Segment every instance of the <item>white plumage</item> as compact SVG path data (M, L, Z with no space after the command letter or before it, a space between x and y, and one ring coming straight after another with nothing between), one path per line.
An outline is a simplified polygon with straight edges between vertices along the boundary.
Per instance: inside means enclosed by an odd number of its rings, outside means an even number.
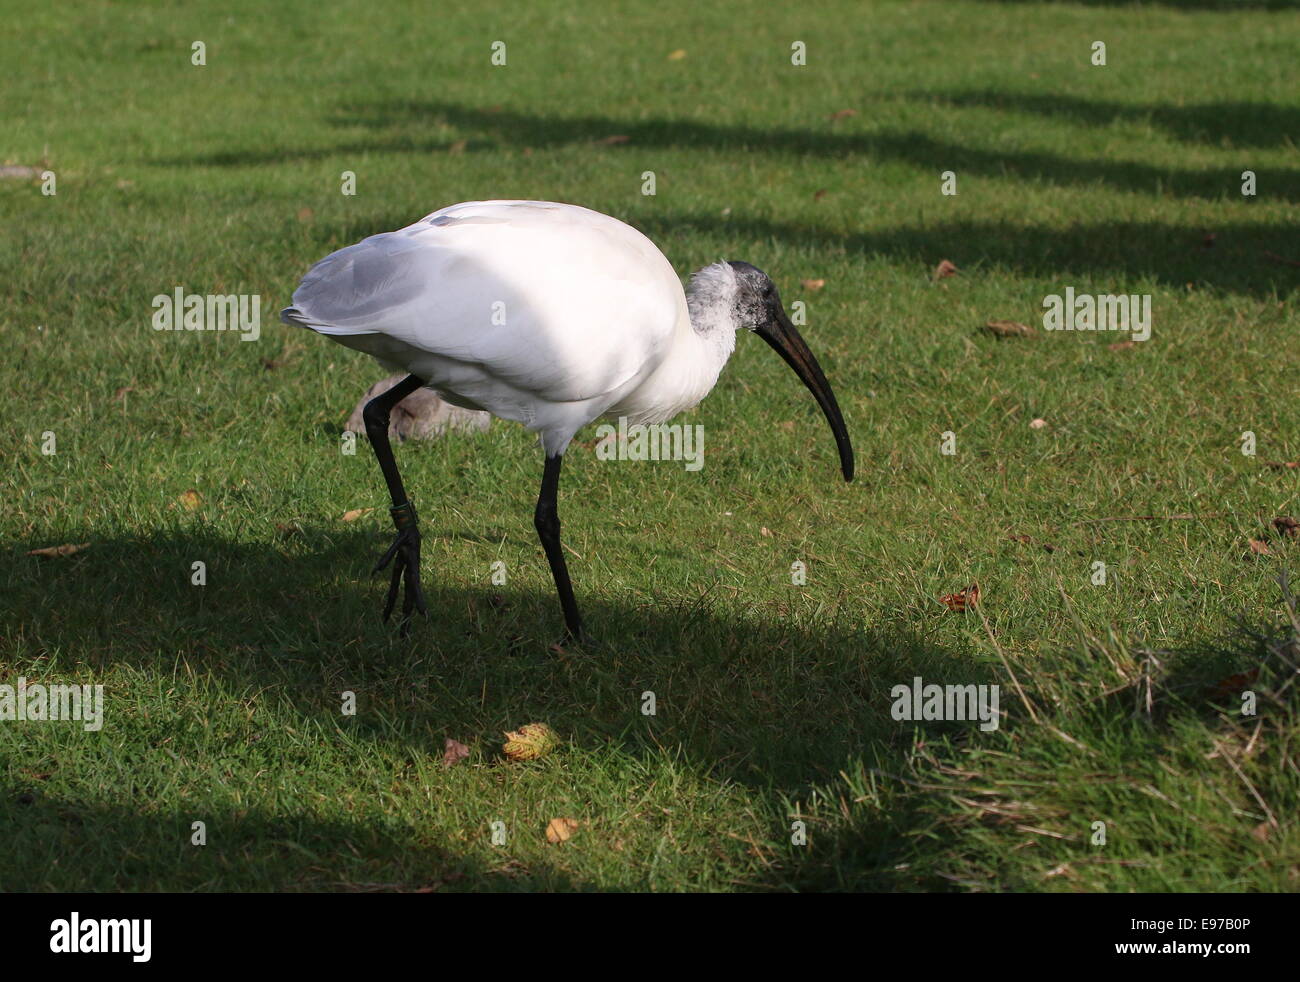
M833 428L845 480L853 479L853 452L830 386L782 306L774 284L761 270L742 262L716 263L695 273L687 292L661 251L641 233L616 219L578 206L536 201L485 201L452 205L400 230L379 234L327 256L309 271L280 317L375 357L387 367L408 372L408 377L367 404L362 416L392 498L397 537L376 568L394 564L384 617L392 612L399 585L405 580L404 625L413 610L427 612L418 577L420 536L414 507L407 497L387 436L391 408L421 385L435 390L453 404L521 423L540 435L547 456L534 521L554 576L570 638L584 635L560 543L557 497L561 458L577 430L603 415L642 424L663 422L698 403L712 389L735 344L737 329L752 329L780 354L814 395Z
M706 303L694 303L698 323L693 327L685 293L670 263L648 238L617 219L574 205L528 201L488 201L453 204L397 231L375 235L326 257L309 271L281 318L378 358L385 366L415 374L455 405L486 411L540 432L548 455L561 454L578 428L606 414L644 423L661 422L698 403L710 391L734 344L735 325L723 317L735 288L735 272L723 262L700 273Z

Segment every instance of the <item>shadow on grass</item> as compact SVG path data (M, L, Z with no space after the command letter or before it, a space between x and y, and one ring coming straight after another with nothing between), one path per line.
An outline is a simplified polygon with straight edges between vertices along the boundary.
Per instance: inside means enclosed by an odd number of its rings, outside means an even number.
M526 874L507 861L495 868L420 840L418 830L369 822L330 822L300 815L269 814L254 807L233 810L198 801L183 812L147 804L89 802L45 794L39 789L0 791L0 822L9 858L0 863L0 892L237 891L244 892L336 891L359 892L490 890L579 890L584 888L553 867ZM203 821L208 844L192 845L193 822Z
M481 590L442 588L426 559L425 579L431 615L405 642L377 619L385 583L367 572L389 535L382 531L305 529L289 538L253 544L230 541L199 528L138 539L86 538L91 548L58 561L25 558L8 588L9 612L0 626L14 639L21 666L5 673L65 677L79 665L136 670L152 680L189 672L220 684L212 696L227 703L267 693L304 726L337 724L341 690L355 690L362 708L348 724L348 740L403 744L437 759L446 737L488 740L528 719L545 720L576 746L657 758L667 751L705 780L749 787L775 820L812 785L833 781L851 759L897 771L914 744L918 730L890 718L890 688L917 675L953 684L993 681L993 669L898 626L865 631L846 623L795 624L776 609L724 616L706 598L667 597L639 607L605 599L584 566L574 568L579 600L599 642L590 648L556 652L548 645L560 631L555 597L486 586ZM297 837L273 829L294 819L256 818L257 792L250 790L253 819L239 819L236 850L221 861L245 883L270 838L299 844L304 858L290 862L284 885L322 884L315 862L348 841L370 862L396 850L401 835L299 822ZM105 819L84 826L100 853L132 853L144 832L186 817L151 814L157 806L124 787L124 801L84 806L107 811ZM38 808L6 804L1 815L25 842L75 839L80 803L56 800ZM853 853L889 870L906 844L907 815L900 813L860 834ZM465 872L455 858L431 847L421 859L429 869ZM962 738L973 723L921 723L922 732ZM381 878L359 866L356 872L335 873L338 887ZM533 888L584 888L582 884L552 884L545 872L528 878ZM207 563L207 586L190 585L193 561ZM796 885L802 874L785 867L772 886ZM652 719L640 711L645 692L654 691L658 711ZM185 884L220 886L219 868L210 879L183 877ZM629 860L628 889L641 882L635 862ZM110 686L105 732L112 731L114 711ZM213 712L206 704L185 709L189 717ZM853 881L871 883L870 870L857 869ZM148 726L138 747L153 745ZM167 866L157 847L145 852ZM27 547L10 542L11 556Z
M1093 126L1106 126L1118 121L1153 125L1180 141L1218 145L1223 139L1238 147L1271 147L1287 145L1300 138L1300 108L1292 105L1237 101L1182 105L1146 105L1080 98L1066 94L1017 92L1006 90L915 92L914 98L962 108L978 107L1063 118Z
M1061 282L1096 276L1110 290L1142 276L1174 289L1194 285L1262 298L1288 294L1300 284L1294 229L1281 224L1225 223L1209 228L1175 222L1103 220L1065 224L977 220L933 222L858 232L835 225L834 205L827 207L827 223L785 222L738 213L727 216L658 210L642 219L619 215L667 247L682 232L704 233L725 248L745 249L744 258L765 265L753 246L770 240L794 247L913 262L928 272L945 257L968 269L988 265ZM436 103L390 102L346 108L345 123L378 129L397 128L408 135L359 142L353 149L432 151L445 145L416 135L446 124L481 134L469 149L487 150L503 146L542 146L589 142L614 134L628 136L630 146L677 146L734 151L758 150L836 155L880 152L940 172L949 168L996 177L1011 175L1052 184L1097 184L1150 193L1223 197L1240 192L1240 166L1193 172L1171 172L1141 164L1069 159L1040 154L997 154L940 143L918 134L880 136L724 127L677 120L622 120L596 117L557 118ZM421 216L404 212L319 230L322 248L337 248L372 234L405 226ZM1287 111L1269 107L1232 106L1238 135L1258 140L1277 139ZM1268 172L1269 195L1287 200L1300 193L1300 170ZM1212 112L1212 106L1167 111L1189 135ZM249 155L235 153L201 162L230 164L271 163L284 155L260 152ZM1083 111L1103 117L1108 109L1083 103ZM1204 247L1206 232L1214 232L1213 248ZM430 210L450 202L429 201Z
M1216 199L1239 195L1242 165L1195 170L1174 170L1131 161L1112 161L1065 156L1042 151L994 151L943 141L917 131L866 133L836 130L828 122L817 128L754 127L700 122L692 119L641 119L598 116L554 116L494 107L486 109L433 101L387 101L343 106L331 120L338 127L371 129L375 135L327 147L232 150L192 157L155 161L164 166L256 166L370 153L435 154L463 141L465 153L498 151L503 148L540 149L577 145L597 145L613 136L621 140L612 152L640 152L647 148L696 150L734 155L754 152L794 157L863 158L904 163L937 175L950 169L968 175L1055 186L1106 187L1117 190L1174 197ZM1292 202L1300 197L1300 169L1269 170L1270 197ZM1280 137L1271 127L1273 107L1258 106L1249 112L1239 105L1239 128L1256 119L1264 129L1250 129L1260 139Z
M527 720L545 720L578 749L661 762L667 754L698 779L749 789L749 802L774 830L764 848L776 861L744 883L751 889L951 890L1037 888L1034 878L952 877L966 830L988 817L956 770L917 770L917 756L967 762L962 748L983 748L1008 763L977 794L1025 797L1015 759L1060 760L1100 780L1126 781L1109 763L1062 744L1024 714L997 667L923 636L924 624L860 626L834 620L802 622L778 608L723 614L705 599L667 596L639 607L602 598L583 567L577 567L579 599L600 642L588 649L554 650L547 645L560 623L553 596L517 590L442 588L426 563L432 617L403 642L376 622L382 586L365 572L387 535L380 531L307 529L285 541L234 542L197 528L139 539L94 539L86 552L60 560L21 559L5 590L11 605L1 625L17 658L4 673L75 678L79 665L138 672L138 686L197 676L200 695L151 706L157 720L108 699L105 731L123 781L110 802L45 787L30 772L59 766L45 749L11 759L0 810L10 861L0 863L0 882L20 871L23 889L147 889L530 890L645 889L648 857L626 854L620 871L590 883L548 863L487 866L399 820L324 821L296 811L271 789L231 785L243 799L238 809L199 797L190 811L150 796L174 779L147 756L164 744L235 758L257 754L238 733L214 740L213 720L231 706L271 700L276 722L356 753L441 755L445 736L493 747L500 732ZM1206 697L1223 673L1265 664L1269 644L1285 655L1291 642L1235 638L1137 658L1083 648L1046 658L1026 683L1040 714L1086 740L1110 732L1159 757L1189 722L1213 725L1216 704L1232 707L1236 689ZM946 684L1003 682L1004 730L983 735L969 722L896 722L890 715L891 688L916 676ZM1294 717L1277 672L1257 678L1277 727ZM794 807L812 823L814 849L782 846ZM194 819L204 819L220 848L195 853L187 841ZM360 713L338 730L340 691L357 691ZM188 566L197 557L208 563L209 586L191 587ZM1108 667L1123 662L1125 683L1103 699ZM1259 787L1280 808L1292 795L1281 782ZM1073 785L1062 800L1042 791L1046 806L1088 793ZM816 786L840 796L807 808ZM655 692L656 716L640 713L646 691ZM1157 702L1149 709L1148 663ZM137 787L137 766L152 777Z

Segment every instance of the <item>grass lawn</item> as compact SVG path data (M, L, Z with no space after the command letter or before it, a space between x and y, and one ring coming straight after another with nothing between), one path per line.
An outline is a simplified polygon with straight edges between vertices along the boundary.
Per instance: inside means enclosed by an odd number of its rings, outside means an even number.
M42 195L40 178L0 178L1 679L105 685L105 724L0 721L0 888L10 890L481 890L1288 891L1300 889L1299 627L1278 578L1300 568L1300 540L1272 520L1300 516L1299 281L1300 9L1283 3L1071 4L926 0L755 6L677 1L507 5L227 2L31 5L4 18L1 162L55 172L57 194ZM711 397L678 421L706 426L705 467L597 460L586 430L567 454L559 507L578 599L598 644L556 652L561 616L531 517L542 465L535 438L513 423L396 449L423 524L429 619L404 640L378 620L386 579L368 571L391 538L385 490L368 444L340 453L347 414L382 370L365 358L275 318L308 266L337 247L479 197L566 200L617 216L650 234L682 274L724 257L756 263L808 311L803 332L834 386L858 452L858 480L842 482L829 432L810 396L761 342L745 336ZM261 296L262 336L153 331L151 298L180 288ZM1041 329L1044 296L1075 293L1151 295L1151 340ZM928 683L1000 685L1002 725L893 719L891 690L919 676ZM502 732L536 720L551 725L564 744L536 763L505 761ZM993 318L1037 326L1034 337L995 338L980 328ZM964 613L938 601L975 582L982 598ZM578 821L568 842L547 842L549 820ZM467 759L443 766L447 737L469 746ZM67 543L89 548L51 559L27 551Z

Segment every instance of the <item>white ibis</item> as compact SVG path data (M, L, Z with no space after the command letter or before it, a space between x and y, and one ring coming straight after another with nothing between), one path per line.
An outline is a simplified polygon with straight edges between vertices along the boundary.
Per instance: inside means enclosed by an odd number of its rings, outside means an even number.
M325 257L308 272L281 317L369 355L409 377L368 403L364 411L366 430L391 495L396 538L375 567L375 573L394 563L383 618L390 617L403 576L403 625L415 609L428 617L419 579L420 537L415 509L408 499L387 437L390 410L411 392L427 386L455 405L488 412L539 433L546 460L534 521L557 587L569 640L585 636L560 544L557 493L562 457L578 429L602 417L642 424L661 423L698 404L713 388L742 328L754 331L782 356L814 396L834 432L844 479L851 482L855 465L850 440L832 391L815 358L787 316L771 278L747 262L719 262L695 272L685 292L669 261L645 235L612 217L573 205L538 201L503 200L454 204L399 230L375 235Z

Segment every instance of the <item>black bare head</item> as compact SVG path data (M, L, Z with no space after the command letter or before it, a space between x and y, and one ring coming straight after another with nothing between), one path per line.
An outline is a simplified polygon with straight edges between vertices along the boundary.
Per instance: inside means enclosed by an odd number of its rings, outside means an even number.
M765 272L746 262L732 260L729 265L734 272L736 281L733 317L736 325L753 331L770 345L796 373L817 401L832 429L840 455L842 472L846 481L852 481L854 473L854 456L845 425L831 388L815 358L786 313L775 285Z

